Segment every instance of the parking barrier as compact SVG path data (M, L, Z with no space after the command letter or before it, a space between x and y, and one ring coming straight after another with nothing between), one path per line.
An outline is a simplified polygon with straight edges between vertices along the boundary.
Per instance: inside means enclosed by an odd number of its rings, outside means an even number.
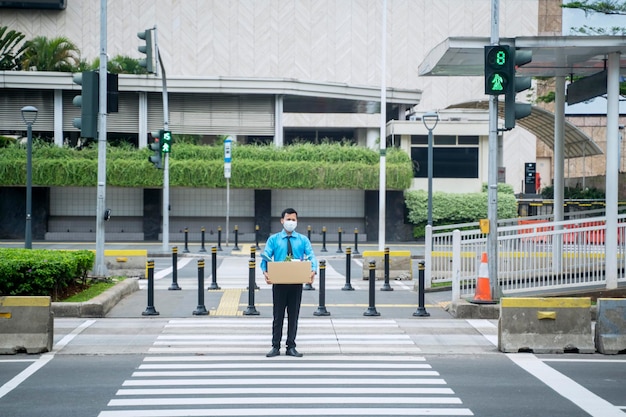
M355 228L354 231L354 254L359 254L358 247L358 228Z
M351 248L347 246L346 251L346 275L344 287L341 289L344 291L354 291L354 289L351 283Z
M218 236L217 245L217 249L218 251L222 251L221 242L221 238L222 230L221 226L218 226L217 231Z
M177 258L178 248L173 246L172 251L172 282L168 290L181 290L181 286L180 288L177 281L178 270L177 265Z
M233 251L239 251L240 249L238 245L238 231L239 233L238 225L235 225L234 228L234 244Z
M201 230L201 247L199 251L200 253L204 253L207 252L205 246L205 231L206 231L205 227L202 227Z
M376 261L370 261L369 264L369 307L363 315L366 316L380 316L380 313L376 310L375 303L375 275Z
M198 304L196 308L197 309L193 311L193 315L207 315L209 314L205 307L204 300L204 270L205 264L204 259L197 260L198 274Z
M255 225L255 247L256 249L260 249L259 242L259 235L260 227L257 223L257 225Z
M427 317L431 315L426 311L425 306L425 263L423 260L419 262L418 279L419 283L418 284L418 306L417 310L413 314L413 316L420 317Z
M214 245L211 249L212 255L212 281L208 288L208 290L217 290L222 289L218 286L217 281L217 249Z
M328 316L331 314L327 310L325 304L325 279L326 261L321 259L319 269L320 273L319 280L319 289L320 287L319 296L319 301L317 310L313 314L316 316Z
M337 249L336 253L343 253L342 246L342 229L340 226L338 229L338 251Z
M187 226L184 230L184 248L183 253L189 253L188 242L188 229Z
M248 296L248 304L247 309L242 313L245 315L258 315L260 314L257 310L255 306L255 290L256 286L255 281L255 259L250 257L249 262L249 273Z
M327 252L326 245L326 226L323 226L322 229L322 247L321 252Z
M389 281L390 275L389 269L390 257L390 252L388 247L387 246L384 250L384 283L382 287L381 286L381 291L393 291L393 289L390 285Z
M148 300L147 301L147 306L145 310L142 314L144 316L158 315L161 314L155 310L154 303L154 260L147 260L147 271L148 287L147 296Z

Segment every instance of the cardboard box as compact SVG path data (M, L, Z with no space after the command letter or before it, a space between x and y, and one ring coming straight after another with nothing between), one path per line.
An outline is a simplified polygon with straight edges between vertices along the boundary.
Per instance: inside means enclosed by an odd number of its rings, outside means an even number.
M288 261L286 262L268 262L268 272L270 281L274 284L294 284L309 283L311 274L311 261Z

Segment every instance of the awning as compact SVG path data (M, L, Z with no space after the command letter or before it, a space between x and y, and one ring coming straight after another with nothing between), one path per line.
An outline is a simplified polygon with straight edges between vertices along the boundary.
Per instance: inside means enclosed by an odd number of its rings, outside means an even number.
M564 154L565 158L572 158L597 155L603 154L602 149L585 133L569 122L565 121L564 130ZM531 115L525 118L517 120L516 123L522 127L535 135L551 149L554 149L554 115L550 112L535 106L532 106ZM488 100L466 102L449 106L448 109L460 109L458 108L488 110L489 104ZM504 103L500 101L499 104L498 115L504 115Z

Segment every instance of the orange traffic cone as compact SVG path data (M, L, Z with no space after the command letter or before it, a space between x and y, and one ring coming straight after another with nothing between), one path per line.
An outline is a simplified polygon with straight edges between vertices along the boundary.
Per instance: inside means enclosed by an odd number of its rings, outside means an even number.
M469 301L476 304L495 304L497 301L492 300L489 276L488 265L488 260L487 253L483 251L481 258L481 263L479 267L477 280L476 285L475 298Z

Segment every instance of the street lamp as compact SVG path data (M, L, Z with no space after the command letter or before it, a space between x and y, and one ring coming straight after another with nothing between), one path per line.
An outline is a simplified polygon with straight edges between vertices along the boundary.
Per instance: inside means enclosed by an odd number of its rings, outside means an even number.
M428 191L427 222L428 225L432 226L432 190L433 168L433 131L439 120L439 115L435 112L428 112L421 117L424 125L428 131L428 153L427 157L428 175Z
M26 106L21 109L21 115L23 120L27 126L27 158L26 201L25 237L25 249L32 249L32 223L31 225L32 217L32 126L37 119L38 109L33 106Z

